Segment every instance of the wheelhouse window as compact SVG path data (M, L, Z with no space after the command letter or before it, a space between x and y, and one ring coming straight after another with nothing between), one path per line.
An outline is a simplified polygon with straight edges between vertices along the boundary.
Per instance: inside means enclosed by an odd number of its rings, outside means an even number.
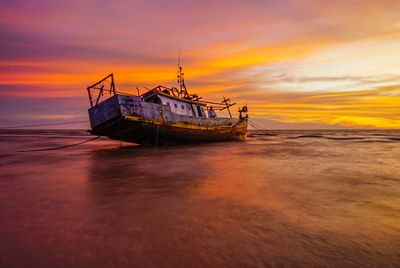
M193 116L196 116L195 110L193 106L194 105L188 105L188 109L192 111Z
M196 106L197 108L198 115L199 117L203 117L203 116L200 106Z
M156 96L150 96L152 97L145 98L144 101L146 102L158 104L162 104L162 102L160 98Z

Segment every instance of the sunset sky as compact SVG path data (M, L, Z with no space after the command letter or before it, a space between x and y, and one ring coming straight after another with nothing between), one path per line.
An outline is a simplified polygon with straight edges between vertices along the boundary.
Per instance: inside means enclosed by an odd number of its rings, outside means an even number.
M400 128L400 0L343 0L327 1L317 0L207 1L150 1L146 0L98 1L91 0L55 1L46 0L19 1L1 0L0 6L0 126L86 120L88 104L86 87L112 72L115 74L117 90L136 93L136 88L152 87L160 84L175 85L178 52L181 51L181 59L189 92L201 95L206 99L219 100L224 96L249 106L251 119L268 128L322 128L355 127Z

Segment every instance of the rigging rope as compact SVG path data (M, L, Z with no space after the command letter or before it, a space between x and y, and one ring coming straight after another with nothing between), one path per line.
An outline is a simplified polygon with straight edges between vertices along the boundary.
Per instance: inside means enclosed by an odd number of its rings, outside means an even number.
M71 144L63 146L47 148L39 149L24 150L18 151L16 152L30 152L41 151L56 150L71 147L79 145L90 142L97 139L101 137L102 136L99 136L92 138L88 140L73 144Z
M0 127L0 129L13 129L20 128L35 127L48 126L59 125L72 124L83 123L87 123L88 121L86 120L84 121L78 121L64 122L54 123L40 124L24 125L14 126Z
M83 123L87 123L87 120L83 121L79 121L61 122L56 123L38 124L24 125L14 126L0 127L0 129L14 129L19 128L38 127L48 126L61 125L72 124ZM101 137L102 136L98 136L87 140L73 144L71 144L63 146L47 148L39 149L24 150L16 151L17 152L28 152L41 151L56 150L75 146L87 143L97 139Z
M252 127L256 128L256 130L263 130L267 131L269 130L256 123L250 120L247 121L251 124L249 125L254 126Z

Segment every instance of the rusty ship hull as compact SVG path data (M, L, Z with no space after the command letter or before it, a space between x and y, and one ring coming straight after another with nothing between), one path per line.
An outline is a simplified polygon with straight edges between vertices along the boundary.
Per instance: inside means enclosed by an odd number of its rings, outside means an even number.
M171 107L167 105L145 102L139 96L128 96L119 94L115 94L114 96L94 106L89 109L89 115L92 129L91 132L94 135L106 136L112 139L141 144L187 143L220 141L233 140L244 140L246 137L248 118L202 118L177 114L171 111Z

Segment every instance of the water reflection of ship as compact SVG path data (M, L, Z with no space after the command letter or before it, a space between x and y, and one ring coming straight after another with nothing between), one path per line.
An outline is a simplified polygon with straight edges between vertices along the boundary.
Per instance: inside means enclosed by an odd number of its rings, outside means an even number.
M113 192L113 189L118 189L122 191L129 191L133 193L144 191L148 193L148 191L160 192L173 191L175 187L179 193L183 188L195 186L200 179L207 177L214 171L213 165L206 169L198 169L198 165L205 165L209 162L204 155L197 152L207 145L199 144L200 145L180 146L173 146L165 147L155 150L150 150L142 147L134 146L126 146L92 151L89 164L89 170L88 178L92 186L96 188L96 193ZM154 164L157 163L156 169ZM174 166L173 170L170 166Z
M220 102L205 101L196 94L189 94L186 87L182 67L178 67L178 87L158 86L136 96L116 91L113 74L109 75L98 82L87 88L90 102L89 116L93 135L107 136L112 139L142 144L146 143L159 144L166 142L202 142L232 140L242 140L246 138L248 120L247 107L243 106L239 110L239 118L233 118L230 108L236 104L225 98ZM229 117L216 117L215 111L228 111Z

